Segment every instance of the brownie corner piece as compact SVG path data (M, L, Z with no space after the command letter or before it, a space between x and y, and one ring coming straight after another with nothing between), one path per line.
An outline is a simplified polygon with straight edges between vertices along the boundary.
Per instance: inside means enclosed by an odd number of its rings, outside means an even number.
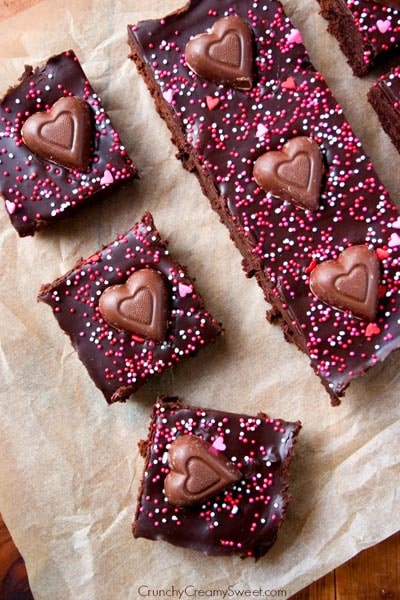
M368 100L376 112L383 129L389 136L396 149L400 152L400 66L392 68L388 73L383 75L373 84L368 93Z
M12 224L20 236L33 235L38 229L68 215L84 202L100 193L104 195L123 183L137 177L137 171L98 96L93 89L76 56L71 49L52 57L43 65L36 68L26 67L18 83L9 89L0 101L0 196L4 199L5 207Z
M285 14L279 0L232 2L228 0L192 0L185 8L162 19L143 21L128 29L132 56L152 95L157 109L168 125L184 166L196 175L211 205L228 228L232 239L242 254L244 268L248 275L254 275L272 307L268 318L279 323L286 339L303 351L330 396L333 405L338 405L349 384L400 347L400 303L398 271L400 242L396 232L400 215L322 75L312 67L298 31ZM370 16L371 8L388 16L386 26L396 38L400 30L394 17L396 11L377 3L357 0ZM340 5L353 20L354 0L329 0L330 8ZM381 42L387 38L378 31Z
M208 555L237 555L243 558L252 557L258 559L267 553L275 542L285 514L290 497L288 492L290 464L296 439L301 427L300 421L293 423L271 418L263 414L251 416L185 405L175 398L159 398L154 406L147 441L143 443L145 463L132 530L134 537L165 541L177 546L203 552Z
M72 344L95 384L103 393L108 403L124 400L139 389L148 379L179 363L184 357L196 354L200 348L216 339L223 331L221 324L207 311L202 300L185 268L172 259L166 244L156 229L151 214L147 212L139 223L88 258L79 262L72 270L52 283L43 285L39 292L38 300L50 305L59 325L70 338Z
M379 0L375 2L368 0L318 0L321 8L321 14L328 22L328 30L337 40L354 74L360 77L366 75L377 63L382 61L388 54L397 50L400 46L400 8L396 0Z

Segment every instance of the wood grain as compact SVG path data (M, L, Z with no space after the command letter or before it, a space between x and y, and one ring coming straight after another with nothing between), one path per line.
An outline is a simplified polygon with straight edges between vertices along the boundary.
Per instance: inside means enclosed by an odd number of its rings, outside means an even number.
M23 559L15 545L3 520L0 514L0 600L33 600L33 596L30 589L26 568Z

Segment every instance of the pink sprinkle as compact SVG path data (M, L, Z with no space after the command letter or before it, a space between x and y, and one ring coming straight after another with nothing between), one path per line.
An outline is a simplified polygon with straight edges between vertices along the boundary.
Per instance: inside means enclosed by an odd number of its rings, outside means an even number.
M376 254L379 260L383 260L389 257L390 256L389 252L382 248L377 248L376 250Z
M220 99L218 97L210 96L206 96L206 100L207 108L211 111L215 109L220 103Z
M163 93L163 97L166 102L170 104L171 103L173 99L175 94L176 94L177 90L169 89Z
M14 202L7 200L5 202L6 208L8 212L10 215L14 214L15 210L16 210L16 206Z
M391 227L396 229L400 229L400 216L399 216L396 221L391 224Z
M192 285L188 285L181 283L179 283L178 287L178 291L181 298L183 298L192 293L193 291L193 287Z
M376 24L378 29L382 34L386 33L390 28L391 30L391 23L389 19L383 20L379 19Z
M226 446L222 437L217 437L211 446L215 449L222 452L226 450Z
M366 337L371 337L371 336L379 334L381 330L380 329L375 323L369 323L366 329L365 333Z
M282 88L289 89L296 89L296 83L293 77L289 76L286 80L282 82Z
M114 181L114 179L112 173L107 169L106 169L103 176L100 181L100 184L103 185L109 185L113 183Z
M292 29L287 39L288 43L293 43L300 44L302 43L302 39L300 31L297 29Z
M395 233L392 233L388 243L388 245L391 249L392 248L400 246L400 238L399 234Z
M259 139L263 138L264 137L268 130L263 124L258 124L256 133L256 137Z

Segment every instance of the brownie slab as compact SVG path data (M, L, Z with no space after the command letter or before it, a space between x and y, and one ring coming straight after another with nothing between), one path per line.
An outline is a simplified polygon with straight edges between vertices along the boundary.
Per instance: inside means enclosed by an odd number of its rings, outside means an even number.
M333 404L337 404L349 383L400 347L399 308L400 304L398 272L400 239L397 235L398 212L323 78L312 66L299 35L276 0L244 2L193 0L186 8L163 19L143 22L128 28L132 57L154 98L157 109L168 125L184 166L196 174L204 191L244 257L243 266L249 276L255 276L272 308L267 318L279 322L287 340L295 343L310 359L313 368L330 394ZM240 90L199 76L186 65L185 50L188 40L211 31L216 23L230 15L238 16L251 27L254 45L254 81L251 90ZM289 143L304 136L320 149L324 166L318 205L314 211L278 198L258 185L253 174L256 161L269 154L282 153ZM352 246L365 247L376 253L379 265L371 269L364 261L353 263L350 271L343 271L339 282L348 297L361 295L362 305L373 287L378 295L362 311L367 314L378 304L374 322L356 316L341 303L331 306L317 297L310 288L310 274L317 264L337 260L336 273L343 252ZM304 161L310 168L314 161L304 154L281 158L281 164L295 166L292 179L304 180ZM236 46L229 37L222 39L224 49ZM375 271L379 271L379 282L372 281ZM351 289L357 279L361 291Z
M369 101L376 111L382 126L386 133L388 134L397 150L400 152L400 67L395 67L389 73L382 75L369 91L368 96Z
M302 424L273 419L263 414L250 416L184 405L175 398L159 398L153 409L148 439L140 444L145 465L133 527L134 537L166 541L174 545L201 551L209 555L233 555L258 558L266 554L276 540L290 498L288 494L288 470L293 454L293 447ZM211 490L210 495L188 506L176 505L174 496L166 494L169 478L182 477L173 485L186 497L188 492L206 489L210 481L219 479L218 467L213 466L216 459L222 457L236 480L228 483L223 490L215 493ZM171 453L178 440L185 445L186 454L179 456L175 452L171 468ZM208 446L207 450L193 451L193 439ZM236 477L237 470L241 473Z
M108 403L124 400L136 391L152 376L158 374L180 362L182 358L192 355L222 333L221 325L210 315L185 269L171 258L166 243L155 228L151 215L147 212L141 221L124 234L118 236L115 241L90 257L81 261L69 272L52 283L44 285L40 289L38 299L50 305L60 326L69 336L72 344L96 385L102 391Z
M33 235L37 229L69 214L84 202L96 194L110 192L122 183L137 177L137 171L101 103L100 99L91 86L74 53L70 50L50 58L44 66L36 68L26 67L19 83L8 91L0 103L0 192L11 221L20 236Z
M328 30L337 40L355 75L362 76L369 72L377 62L400 48L400 6L397 0L319 0L322 16L328 20Z

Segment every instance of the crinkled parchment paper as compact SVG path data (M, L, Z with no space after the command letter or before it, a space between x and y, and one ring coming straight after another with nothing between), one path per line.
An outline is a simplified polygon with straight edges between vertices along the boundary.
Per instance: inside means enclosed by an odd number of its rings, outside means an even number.
M307 364L307 358L283 340L280 330L265 321L266 304L255 281L247 280L241 270L241 258L201 191L195 177L186 173L176 159L166 126L156 113L147 90L127 56L126 25L147 18L159 17L183 4L180 0L48 0L0 25L0 93L16 81L26 63L37 65L53 54L73 47L141 172L142 179L126 190L81 210L78 215L32 238L18 239L2 206L0 213L1 404L0 417L0 510L25 558L35 599L44 600L136 600L145 594L186 590L185 599L199 590L209 597L245 590L286 590L287 597L366 547L399 530L398 491L400 356L396 354L351 386L340 408L331 408L326 393ZM164 544L131 538L131 523L143 464L137 450L137 441L146 435L150 408L157 393L180 395L188 403L251 413L262 411L289 420L302 419L303 425L292 470L292 503L279 538L271 553L256 563L235 558L215 559ZM151 383L126 403L109 407L91 381L48 308L35 302L39 284L53 280L72 266L77 258L94 252L141 217L144 211L150 209L163 236L169 239L171 252L196 276L198 287L212 313L225 324L226 337ZM374 77L361 81L353 78L333 39L327 33L315 0L284 0L286 10L300 30L314 62L326 76L396 202L400 199L400 157L380 130L375 114L366 102L366 92Z

